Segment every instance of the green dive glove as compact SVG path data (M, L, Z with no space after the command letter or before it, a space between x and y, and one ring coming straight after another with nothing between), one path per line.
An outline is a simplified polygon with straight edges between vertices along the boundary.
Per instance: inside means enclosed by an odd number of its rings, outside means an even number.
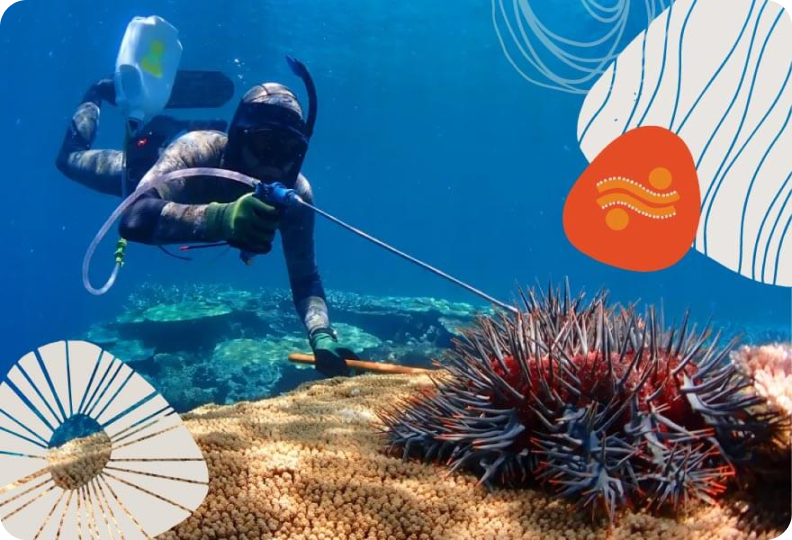
M227 241L232 246L247 251L259 254L266 254L271 250L271 246L279 220L279 213L277 209L256 198L251 193L241 197L233 203L210 203L206 212L206 225L208 234L212 237Z
M310 342L314 353L316 369L326 377L347 376L351 375L351 371L346 365L345 359L359 360L359 357L351 350L339 344L334 331L330 329L323 328L315 330L311 333Z

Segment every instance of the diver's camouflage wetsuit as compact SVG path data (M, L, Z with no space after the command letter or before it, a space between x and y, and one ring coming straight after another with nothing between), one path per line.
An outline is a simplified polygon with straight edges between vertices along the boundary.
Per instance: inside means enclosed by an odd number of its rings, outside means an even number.
M212 242L222 240L209 235L206 225L206 208L210 202L233 202L251 189L237 183L222 179L201 177L177 180L145 194L126 214L121 225L121 236L133 241L156 245L197 242ZM314 213L303 207L293 207L282 211L279 227L295 305L310 335L313 330L330 326L324 291L316 263L313 237ZM124 172L122 151L90 149L97 133L101 100L92 98L89 94L74 115L57 160L58 168L68 177L96 191L121 196ZM127 179L126 192L131 193L139 186L145 186L160 175L177 170L196 167L223 168L227 134L217 131L192 131L181 136L166 148L150 169L140 178L132 169ZM300 174L294 188L306 202L313 203L311 188L306 178Z
M105 149L97 150L91 149L98 130L101 100L97 97L93 98L90 91L84 101L78 108L71 121L57 159L57 166L67 177L96 191L121 197L124 177L124 157L122 151ZM131 174L127 180L126 193L134 190L135 184Z

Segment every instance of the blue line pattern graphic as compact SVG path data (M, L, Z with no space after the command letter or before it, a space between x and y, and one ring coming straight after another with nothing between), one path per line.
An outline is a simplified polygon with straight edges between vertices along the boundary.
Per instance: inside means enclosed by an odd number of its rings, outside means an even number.
M597 37L585 40L561 34L546 25L534 6L544 3L527 0L492 0L492 19L497 38L507 60L524 79L537 86L567 93L585 95L597 79L607 71L622 47L630 16L636 9L631 0L616 0L610 5L604 5L592 0L580 0L582 15L589 17ZM648 23L671 4L670 0L643 0L643 8ZM584 35L590 35L588 28Z
M578 137L584 155L592 162L601 151L626 131L643 126L662 126L684 139L697 165L702 215L693 248L724 266L752 280L792 288L792 184L790 174L792 99L792 18L778 3L768 0L678 0L661 14L620 53L592 86L583 104L578 124Z

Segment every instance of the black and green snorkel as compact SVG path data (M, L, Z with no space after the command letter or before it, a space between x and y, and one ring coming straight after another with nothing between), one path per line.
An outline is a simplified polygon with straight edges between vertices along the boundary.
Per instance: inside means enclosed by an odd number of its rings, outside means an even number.
M314 130L318 112L318 99L315 84L306 66L294 57L286 56L287 63L294 74L301 79L305 87L309 102L308 114L305 118L298 112L279 103L270 103L258 101L247 101L243 98L238 107L229 128L227 151L225 165L229 168L245 172L245 164L242 156L243 148L248 148L263 162L283 170L285 164L289 165L289 173L282 181L292 187L297 179L307 153ZM263 89L263 96L277 101L278 94L270 95ZM267 85L262 85L254 88L251 92Z

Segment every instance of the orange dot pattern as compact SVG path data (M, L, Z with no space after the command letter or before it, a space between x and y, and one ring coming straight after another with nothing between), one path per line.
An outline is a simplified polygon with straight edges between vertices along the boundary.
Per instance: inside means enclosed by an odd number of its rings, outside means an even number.
M623 269L638 271L656 271L675 265L687 252L695 238L700 216L700 193L695 163L685 143L671 131L657 127L642 127L624 134L608 146L589 166L570 191L564 209L564 229L569 240L578 250L603 263Z

